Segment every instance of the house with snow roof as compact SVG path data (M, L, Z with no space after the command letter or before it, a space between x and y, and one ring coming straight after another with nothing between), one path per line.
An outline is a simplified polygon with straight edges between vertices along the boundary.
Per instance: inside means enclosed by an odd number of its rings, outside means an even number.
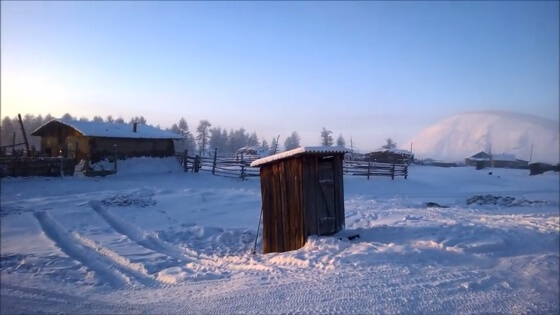
M528 168L528 161L516 159L515 155L511 154L501 153L503 154L489 154L483 151L465 159L465 164L472 166L476 166L480 168L482 166L486 167L507 168Z
M46 156L63 156L80 160L84 159L94 163L108 157L112 157L116 154L120 158L147 156L154 157L166 157L174 155L176 146L185 140L184 136L156 128L152 126L137 123L129 124L71 120L53 119L31 133L31 135L41 137L41 155Z

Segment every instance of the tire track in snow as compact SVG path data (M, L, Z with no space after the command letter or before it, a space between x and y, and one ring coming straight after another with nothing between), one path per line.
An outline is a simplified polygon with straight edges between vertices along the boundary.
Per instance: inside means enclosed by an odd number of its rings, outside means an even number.
M149 233L134 225L125 221L117 216L113 215L98 202L91 201L90 204L94 211L98 213L115 231L127 237L141 246L153 251L161 253L181 262L187 262L195 263L197 260L186 255L181 249L174 245L158 238L155 234Z
M131 280L119 271L104 263L99 263L100 256L97 252L82 246L75 236L66 232L64 228L45 211L33 212L47 238L48 237L65 253L70 257L78 261L95 272L102 281L117 289L124 288L130 284Z
M128 258L124 257L92 240L85 237L74 231L73 235L78 242L83 246L92 250L99 254L99 255L107 264L112 266L133 279L148 287L154 287L158 286L158 281L149 275L143 264L131 262Z

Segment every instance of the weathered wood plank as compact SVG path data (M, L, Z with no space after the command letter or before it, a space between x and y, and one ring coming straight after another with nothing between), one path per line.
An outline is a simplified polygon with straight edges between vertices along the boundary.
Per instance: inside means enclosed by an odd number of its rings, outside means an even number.
M344 195L343 167L343 155L339 155L334 157L333 161L334 173L334 193L336 212L336 232L337 232L345 228L345 218Z

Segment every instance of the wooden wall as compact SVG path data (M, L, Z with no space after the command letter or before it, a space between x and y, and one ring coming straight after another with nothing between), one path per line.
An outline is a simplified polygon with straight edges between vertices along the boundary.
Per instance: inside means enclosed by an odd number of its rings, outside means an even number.
M260 171L263 214L263 253L290 251L301 248L309 235L329 235L337 232L344 228L345 220L342 163L342 155L329 155L307 154L275 162L262 166Z
M301 248L305 244L306 238L304 223L304 214L302 188L302 165L301 160L292 158L262 167L260 171L261 177L261 187L263 210L263 253L278 252L282 252Z
M325 156L323 155L308 155L302 157L303 161L303 173L304 181L303 191L305 208L306 228L307 236L312 235L330 235L344 229L345 223L343 176L342 155Z
M172 139L144 139L122 138L89 138L90 153L92 162L96 162L106 157L114 157L115 144L118 158L124 158L145 156L160 157L174 156L174 145Z
M73 128L62 124L58 124L46 129L41 133L41 151L44 156L59 156L62 150L64 156L79 160L84 159L89 159L94 163L108 157L113 157L116 144L117 154L118 158L123 158L144 156L161 157L174 156L174 144L172 139L148 139L126 138L88 137L83 136Z

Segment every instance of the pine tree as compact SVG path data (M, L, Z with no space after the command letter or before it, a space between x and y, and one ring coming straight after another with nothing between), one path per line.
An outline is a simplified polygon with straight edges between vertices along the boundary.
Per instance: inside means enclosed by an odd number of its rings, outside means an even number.
M321 145L324 146L332 146L334 142L332 135L331 136L332 132L333 131L327 130L323 127L322 129L320 139L321 137Z
M198 145L198 149L200 154L203 155L206 153L206 148L208 143L209 135L209 127L211 127L211 123L207 120L201 120L198 127L197 128L197 132L198 134L196 138Z
M344 138L343 137L341 133L337 139L337 143L336 141L337 146L344 147L346 143Z
M387 138L386 140L386 144L381 147L384 149L394 149L398 146L397 145L391 138Z
M289 150L297 148L300 146L300 141L301 139L299 135L296 131L293 131L291 135L292 136L287 137L284 143L285 150Z
M261 142L261 146L263 150L268 151L270 149L267 141L263 138Z

